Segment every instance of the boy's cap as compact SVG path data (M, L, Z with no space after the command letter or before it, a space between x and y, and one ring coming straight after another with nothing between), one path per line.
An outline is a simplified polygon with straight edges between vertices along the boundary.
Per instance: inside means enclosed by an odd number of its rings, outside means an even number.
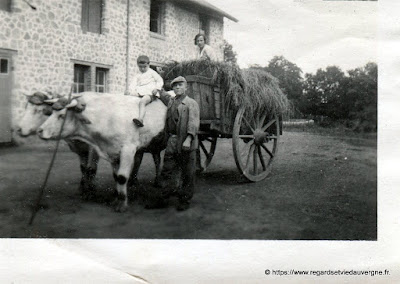
M174 83L175 84L181 82L187 82L185 78L183 76L179 76L177 77L170 82L172 83L170 83L173 88Z
M137 58L137 63L146 64L146 63L150 63L150 60L148 56L142 55Z

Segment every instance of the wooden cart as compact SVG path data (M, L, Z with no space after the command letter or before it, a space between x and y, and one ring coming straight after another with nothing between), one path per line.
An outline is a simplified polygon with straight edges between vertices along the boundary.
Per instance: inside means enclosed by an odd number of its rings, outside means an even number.
M282 128L280 116L275 113L259 112L261 113L251 113L243 107L237 109L231 107L228 103L224 90L219 85L213 84L211 79L201 76L191 75L185 77L188 83L188 95L198 103L200 108L200 117L201 123L199 135L199 146L202 158L201 163L202 169L205 170L212 160L215 152L218 138L232 138L233 153L238 170L242 175L250 181L255 182L265 179L270 172L272 164L277 154L279 137L282 133Z

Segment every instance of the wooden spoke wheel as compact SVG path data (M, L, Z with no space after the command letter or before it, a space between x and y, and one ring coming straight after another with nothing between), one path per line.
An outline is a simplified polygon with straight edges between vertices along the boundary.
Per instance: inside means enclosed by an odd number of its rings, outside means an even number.
M266 178L270 172L272 163L276 156L278 148L279 135L280 131L279 118L277 114L268 114L267 112L254 114L246 112L244 108L240 108L236 115L233 131L232 139L233 147L233 152L236 164L242 175L250 181L255 182L260 181Z
M201 172L206 170L209 165L211 162L215 152L218 137L210 137L199 135L199 150L197 156L197 170ZM199 156L200 153L200 158Z

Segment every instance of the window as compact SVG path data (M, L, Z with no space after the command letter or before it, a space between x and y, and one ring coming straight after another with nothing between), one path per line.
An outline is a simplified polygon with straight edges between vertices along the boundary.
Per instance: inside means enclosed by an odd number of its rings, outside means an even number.
M106 92L107 88L106 89L107 76L108 70L104 68L96 68L96 74L95 91L98 92L102 93Z
M163 19L163 6L161 2L157 0L153 0L151 1L150 12L150 31L155 33L162 34L163 34L163 23L162 25Z
M8 59L1 58L0 61L0 74L8 74Z
M86 32L101 33L101 23L103 3L103 0L82 0L82 9L81 26L83 31Z
M9 12L11 11L11 0L0 0L0 10L3 10Z
M90 86L90 66L83 65L79 64L75 64L74 67L74 86L73 91L74 93L78 93L88 91L91 89Z
M76 60L74 66L74 83L73 92L77 93L89 91L101 92L102 93L107 92L108 88L107 84L109 69L111 66L107 65L100 64L88 62L83 62Z
M208 17L204 15L200 15L199 18L199 33L200 33L204 34L208 39L209 37L209 19Z

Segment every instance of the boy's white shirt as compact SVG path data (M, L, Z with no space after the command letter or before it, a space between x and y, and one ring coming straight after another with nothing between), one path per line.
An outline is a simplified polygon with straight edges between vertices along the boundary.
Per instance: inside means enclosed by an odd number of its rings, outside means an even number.
M147 95L151 95L154 89L161 90L164 84L164 82L162 78L157 72L150 68L146 71L146 72L135 75L132 82L130 90L130 94L133 95L138 95L142 96Z

